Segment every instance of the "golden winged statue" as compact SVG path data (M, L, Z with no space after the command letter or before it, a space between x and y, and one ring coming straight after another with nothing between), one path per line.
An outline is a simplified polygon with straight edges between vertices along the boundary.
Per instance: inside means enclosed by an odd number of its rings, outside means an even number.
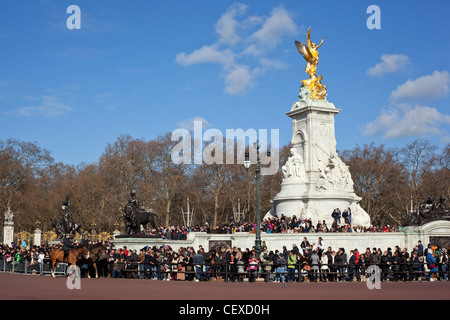
M321 42L317 45L311 41L310 33L311 29L309 27L307 34L307 40L306 45L298 41L295 41L296 48L303 57L307 63L305 71L309 74L310 78L306 80L302 80L302 84L311 92L311 99L317 99L321 100L325 99L326 95L326 89L325 85L321 83L323 76L316 77L317 66L319 61L319 53L317 49L323 44L323 37Z

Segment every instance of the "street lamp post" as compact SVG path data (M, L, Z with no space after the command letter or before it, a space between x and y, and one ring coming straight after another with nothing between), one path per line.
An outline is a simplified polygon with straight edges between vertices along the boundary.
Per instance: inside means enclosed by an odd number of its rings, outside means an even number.
M261 221L260 214L260 158L259 151L260 147L258 139L256 145L256 157L257 155L255 171L256 177L256 232L255 249L259 255L262 251L262 246L260 226ZM247 170L250 168L250 164L249 153L247 150L245 153L245 158L244 165ZM270 156L270 151L267 151L267 155Z

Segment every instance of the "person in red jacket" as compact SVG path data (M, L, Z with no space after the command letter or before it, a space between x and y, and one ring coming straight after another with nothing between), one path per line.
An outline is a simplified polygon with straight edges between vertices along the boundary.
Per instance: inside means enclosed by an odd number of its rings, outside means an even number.
M359 283L361 281L361 277L360 276L361 272L360 265L360 254L357 248L354 249L354 254L356 259L355 260L355 273L356 279Z

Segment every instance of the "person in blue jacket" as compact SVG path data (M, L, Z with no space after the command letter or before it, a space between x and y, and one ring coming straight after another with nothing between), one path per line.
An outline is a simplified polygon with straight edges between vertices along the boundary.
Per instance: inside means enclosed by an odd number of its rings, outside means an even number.
M428 250L426 258L427 265L429 270L429 275L430 281L434 281L433 276L433 275L437 275L437 265L432 253L432 250Z

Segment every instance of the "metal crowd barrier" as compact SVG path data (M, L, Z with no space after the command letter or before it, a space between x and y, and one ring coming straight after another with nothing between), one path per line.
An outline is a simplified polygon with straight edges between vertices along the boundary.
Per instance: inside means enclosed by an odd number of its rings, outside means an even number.
M253 273L247 270L248 264L236 264L236 268L240 268L241 271L231 271L231 264L225 263L220 265L210 264L201 264L201 275L203 280L217 277L219 275L226 282L248 277L262 278L266 281L273 281L277 276L291 279L299 282L314 279L312 280L334 279L337 281L350 278L359 280L367 276L365 270L370 264L362 267L358 266L349 270L348 265L344 266L328 266L327 270L321 270L319 265L319 270L316 272L304 269L304 264L295 264L294 268L288 268L288 265L272 265L258 264L258 269ZM147 279L152 278L152 274L156 273L157 279L162 280L165 276L180 273L187 275L192 275L195 280L197 272L195 265L190 265L192 270L186 270L186 264L183 271L178 271L176 267L178 264L157 263L156 270L146 269L139 269L136 263L129 265L125 262L121 265L107 265L107 273L110 274L115 270L117 275L123 277L131 277L140 278L143 274ZM376 265L380 268L380 274L381 280L392 279L397 279L417 280L418 278L429 277L430 272L426 262L418 264L416 263L412 264L404 263L398 265L400 270L392 270L392 265L389 266L381 264ZM35 262L31 265L31 259L25 259L20 262L0 260L0 272L7 272L29 274L34 274L51 275L50 258L45 258L41 268L40 263ZM448 263L444 271L441 264L437 264L438 269L437 274L440 278L449 279L449 267ZM67 263L58 263L55 272L56 275L65 275L68 265ZM284 268L285 272L280 273L275 270L280 266ZM264 268L270 266L271 271L265 271ZM169 271L163 268L168 265ZM288 269L293 269L290 273ZM102 270L99 270L100 275ZM311 267L314 265L307 265Z
M0 272L7 272L29 274L34 274L51 275L51 262L49 258L45 258L42 264L42 272L41 269L40 263L36 261L32 264L30 259L25 259L18 262L13 260L8 262L4 260L0 260ZM58 263L57 267L56 265L55 275L65 275L68 265L67 263Z
M320 269L321 265L319 264L319 269L316 273L312 270L305 270L303 265L296 264L290 274L287 264L282 266L286 271L282 273L276 272L276 268L281 265L270 265L272 271L264 271L264 267L268 265L258 264L258 270L252 274L257 278L264 278L266 282L273 280L277 275L281 278L282 274L286 280L288 277L297 282L314 279L314 280L333 279L336 281L352 279L360 280L368 276L365 271L370 265L365 266L362 268L358 266L349 270L348 265L342 266L329 267L326 270ZM426 262L419 264L415 263L416 267L413 270L407 269L413 266L407 263L399 264L399 270L392 270L392 265L389 266L381 264L376 265L380 268L380 276L381 280L412 280L419 280L419 278L429 277L430 273ZM226 263L220 266L224 268L220 272L215 269L219 266L212 264L202 264L202 271L200 273L203 278L213 278L218 275L222 277L224 281L235 280L241 276L247 278L253 273L247 270L248 264L239 265L244 268L243 272L234 272L230 270L230 264ZM120 271L125 278L128 273L133 273L139 277L143 273L148 280L152 274L156 273L159 280L163 279L164 274L169 274L184 273L185 275L192 274L194 279L197 272L194 265L191 265L192 270L188 271L186 269L182 271L174 270L164 270L161 266L166 265L172 266L178 264L161 264L157 263L155 272L150 269L139 270L138 268L127 268L126 263ZM449 265L446 263L446 269L442 270L441 265L437 265L438 267L437 276L449 281ZM205 270L207 266L211 269L208 271ZM315 265L307 264L311 267Z

